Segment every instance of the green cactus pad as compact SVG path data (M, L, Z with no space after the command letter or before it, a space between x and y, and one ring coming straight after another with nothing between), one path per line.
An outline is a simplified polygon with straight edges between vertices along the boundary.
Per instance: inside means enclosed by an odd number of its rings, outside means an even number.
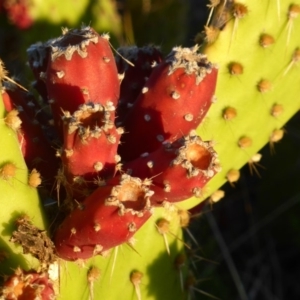
M209 182L200 199L192 198L182 203L180 207L191 208L209 196L226 182L227 173L232 169L238 170L252 158L265 144L270 143L270 151L276 152L276 143L283 131L278 131L285 124L300 107L300 88L299 57L300 39L298 33L300 29L300 17L297 11L298 6L294 7L295 13L289 18L289 10L294 9L289 1L266 1L253 0L249 1L241 1L247 8L247 13L239 19L232 16L233 7L228 1L227 6L221 3L217 13L214 17L212 23L221 18L220 11L229 16L224 28L220 32L215 28L209 28L219 34L215 41L204 45L202 51L208 55L209 60L219 65L219 74L216 92L217 101L210 109L207 117L198 129L199 135L205 140L212 140L216 142L215 149L219 155L222 171ZM225 110L228 108L234 108L234 110Z
M1 207L0 214L0 266L1 274L10 274L19 266L26 270L39 266L38 261L30 255L23 255L22 247L14 244L10 240L12 233L16 228L15 222L18 217L25 215L29 217L35 225L41 229L45 228L43 218L41 213L42 209L39 200L37 189L28 185L28 171L21 152L20 147L16 133L5 124L5 119L6 113L4 109L1 93L0 96L0 113L1 117L0 124L0 154L0 188L1 192L0 203Z
M185 299L185 292L182 287L181 278L186 278L186 266L176 266L176 255L184 253L184 245L182 241L182 235L179 225L179 217L176 212L163 209L156 209L155 213L151 218L137 233L134 237L136 241L132 247L126 244L120 246L111 250L106 257L96 256L84 262L72 262L60 261L60 290L58 299L62 300L67 299L80 300L89 299L91 292L91 288L95 299L125 299L132 300L139 299L134 286L130 280L130 276L134 270L143 274L139 287L141 295L141 299L153 300L160 299ZM170 222L170 229L166 236L170 252L169 256L163 236L158 231L155 224L160 218L167 218ZM87 277L89 271L92 267L96 267L100 272L99 278L95 280L93 285L89 284Z

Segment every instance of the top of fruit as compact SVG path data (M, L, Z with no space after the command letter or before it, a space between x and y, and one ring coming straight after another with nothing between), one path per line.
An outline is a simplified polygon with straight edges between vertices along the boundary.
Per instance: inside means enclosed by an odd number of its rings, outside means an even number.
M51 41L50 45L52 49L51 58L54 62L59 56L65 55L66 60L71 60L74 52L77 52L84 59L87 55L86 47L88 46L90 42L97 44L99 39L99 34L90 27L86 26L79 29L68 29L64 28L62 31L63 35ZM105 35L104 39L107 39Z
M196 74L196 83L197 85L205 78L206 74L209 74L214 66L211 62L209 62L205 54L198 53L199 46L195 45L194 47L188 48L178 47L174 47L169 55L167 56L166 61L171 64L169 68L169 75L175 72L175 70L180 68L184 68L186 74Z

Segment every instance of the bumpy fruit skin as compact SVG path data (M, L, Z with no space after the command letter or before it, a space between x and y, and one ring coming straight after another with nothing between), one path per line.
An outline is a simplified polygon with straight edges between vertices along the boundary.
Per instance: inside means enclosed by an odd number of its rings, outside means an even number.
M115 115L115 109L119 96L120 86L118 72L107 34L100 35L90 27L83 27L79 29L63 29L63 35L56 39L50 40L42 44L35 44L28 49L29 62L37 80L36 87L41 93L42 98L50 103L54 122L59 132L59 136L62 141L62 146L57 153L61 158L62 163L61 172L64 176L58 180L66 186L69 197L81 201L98 186L93 182L99 179L113 176L119 159L117 150L122 130L114 125Z
M116 120L117 124L122 125L124 120L131 109L141 91L153 70L155 65L159 63L163 60L163 55L158 47L149 45L149 46L140 47L134 46L125 46L117 49L118 53L115 58L119 74L121 78L120 95L116 112L117 119Z
M49 46L51 49L46 72L44 75L47 87L48 97L50 101L55 122L60 128L62 111L67 111L72 114L77 110L79 105L90 102L105 105L109 103L116 106L119 95L119 82L117 69L112 51L108 41L109 35L100 35L88 26L80 29L69 30L65 29L62 36L50 42Z
M165 201L172 203L181 201L194 195L199 197L203 188L207 183L220 169L219 163L216 152L213 150L211 142L203 142L193 130L189 135L185 136L171 144L165 143L157 150L147 155L142 156L134 160L124 164L123 169L133 176L137 176L143 179L152 178L152 189L155 193L151 198L152 205L161 205Z
M143 182L138 178L133 178L127 175L123 175L118 185L108 185L104 187L100 187L93 193L78 207L67 217L58 230L55 236L55 242L57 254L62 258L68 260L87 259L96 255L102 254L114 247L126 243L130 243L130 240L137 230L148 220L152 213L149 197L154 193L148 188L152 181L147 182Z
M206 56L197 53L198 47L186 48L176 47L166 58L166 59L155 67L135 103L124 122L125 132L130 133L123 135L119 151L121 156L124 161L129 161L146 152L150 153L158 148L162 142L173 141L187 134L199 124L207 112L212 103L217 77L217 69L207 60ZM133 143L137 146L132 147Z
M117 165L119 158L117 151L121 135L123 132L122 128L117 128L114 124L114 111L115 109L113 105L108 105L104 106L100 104L89 103L84 105L79 106L78 110L71 115L67 111L62 119L63 123L63 144L60 152L60 156L62 161L63 171L68 184L68 189L69 195L75 197L79 202L82 197L86 197L88 190L94 188L98 185L92 183L98 178L105 179L111 177L115 174Z

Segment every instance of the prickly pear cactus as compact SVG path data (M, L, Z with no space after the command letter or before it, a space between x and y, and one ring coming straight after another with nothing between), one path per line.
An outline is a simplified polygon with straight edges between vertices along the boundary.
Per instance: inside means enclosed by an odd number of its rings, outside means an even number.
M180 229L180 220L182 216L179 210L171 204L194 194L219 171L217 156L210 143L203 142L192 129L195 129L210 106L215 87L217 71L207 58L197 52L197 46L191 49L178 47L173 50L161 64L151 66L153 70L148 79L141 88L140 95L124 120L122 131L114 124L119 118L114 114L119 96L119 88L116 84L125 74L118 74L108 42L108 35L99 35L88 26L77 30L64 31L63 36L45 45L44 53L49 50L47 68L41 74L45 81L56 126L62 131L63 145L59 151L62 161L62 184L66 187L67 195L65 205L74 206L65 219L55 231L53 239L58 257L69 262L61 270L61 274L69 273L68 268L78 268L79 261L86 261L74 274L80 273L80 268L97 269L101 273L99 281L104 287L123 282L122 289L98 289L99 285L88 281L89 271L83 273L82 283L89 286L87 295L96 293L106 298L131 297L155 299L164 294L174 297L184 297L184 270L175 258L179 255L183 255L183 244ZM141 131L133 131L128 123L132 116L139 116L141 128L153 125L150 140L142 149L139 143L143 143ZM108 76L103 79L103 84L93 85L89 77L97 79L94 75L100 66ZM71 294L78 295L79 291L71 290L69 285L63 283L60 290L61 298ZM157 264L167 273L150 275L152 266L156 268L156 259L160 260L161 256L169 257ZM169 112L167 102L182 108L184 99L189 103L180 113ZM76 77L75 66L86 65L82 70L90 73L90 76ZM152 92L156 97L163 96L164 100L159 107L151 99ZM198 90L203 91L199 109L194 99ZM153 280L162 281L165 275L169 278L168 285L154 284ZM32 47L29 55L33 59L41 49ZM186 182L185 189L176 187L178 179ZM129 141L125 139L119 143L121 134L131 136ZM171 120L179 124L177 129L169 126ZM67 94L72 96L73 102L68 101ZM109 153L112 159L102 156ZM155 251L149 251L153 244ZM128 156L131 148L134 153ZM135 262L128 265L128 260ZM99 89L94 94L94 88ZM63 115L57 108L63 110ZM140 163L140 157L145 159Z
M41 277L46 278L48 288L43 290L46 296L36 295L50 300L55 290L60 299L83 297L82 291L86 291L86 297L94 298L98 295L109 299L120 298L144 297L155 299L167 294L174 298L185 295L184 280L186 271L184 267L184 255L181 228L188 223L189 214L178 209L172 204L197 193L219 170L217 155L210 142L203 142L194 130L210 107L216 84L217 70L204 55L197 53L198 47L188 48L177 47L159 64L152 66L148 87L142 87L136 104L144 100L145 89L156 96L163 95L165 99L161 106L156 106L148 96L142 109L132 111L143 116L144 127L153 124L152 138L159 142L147 144L147 148L139 148L140 133L129 130L135 137L132 146L139 149L134 156L122 158L120 137L129 127L124 119L123 130L115 124L117 117L115 113L119 98L120 80L127 74L119 74L109 43L108 34L100 35L89 27L63 31L63 35L44 44L33 45L28 51L30 64L34 72L45 106L50 105L53 120L49 120L57 134L55 140L48 136L44 141L50 148L59 145L56 156L60 157L61 161L56 178L58 211L52 222L51 234L54 244L49 240L44 241L43 232L32 223L29 217L19 219L10 241L21 244L24 250L29 251L41 260L41 270L36 273L19 270L5 281L2 291L4 297L11 295L17 296L18 291L10 285L14 280L21 281L23 295L38 281L42 284ZM20 115L22 124L17 136L26 162L30 164L27 153L42 139L42 132L35 132L36 136L24 134L32 129L29 117L34 109L33 119L40 114L39 105L20 100L18 96L28 96L18 93L6 84L3 93L3 102L9 114ZM20 238L29 231L33 233L44 242L46 254L34 251ZM177 114L174 109L171 116L166 101L171 101L175 107L183 107L184 100L189 104ZM198 90L203 92L200 107L195 100L195 95ZM76 288L65 282L71 276L75 275ZM122 289L108 289L104 287L124 284ZM128 153L130 148L129 142L124 141L125 149L124 153ZM171 128L168 123L175 120L179 128ZM87 74L78 77L76 66ZM47 162L56 165L50 153ZM182 188L177 185L178 180L186 183ZM45 170L40 164L40 173L43 177ZM34 169L31 174L35 178L39 172ZM159 126L159 114L165 123ZM101 279L101 287L94 282ZM165 276L169 281L162 286ZM103 80L99 70L106 74ZM49 131L46 122L43 126ZM143 62L138 68L144 68ZM34 281L26 280L34 277Z
M1 291L3 299L21 296L31 299L152 299L187 299L196 282L188 271L189 263L184 249L191 247L182 241L182 228L187 226L190 214L182 208L194 207L228 180L233 183L238 180L240 167L249 161L257 162L256 152L269 141L272 151L284 133L282 126L299 108L299 75L296 68L299 57L300 42L298 37L300 5L286 1L211 1L212 15L198 41L202 45L190 48L176 47L165 57L155 48L121 48L116 59L111 53L108 34L100 35L88 26L80 29L64 30L62 37L30 46L28 50L29 61L42 99L36 105L34 116L39 116L42 107L52 113L46 123L37 119L48 134L36 131L34 137L25 133L32 125L25 116L31 116L32 105L20 104L7 84L3 90L3 133L1 137L7 146L0 172L1 184L11 198L0 199L7 208L1 218L8 229L3 228L1 236L5 237L0 263L15 269L14 275L6 279ZM36 191L40 179L47 176L49 170L42 164L28 174L21 153L29 166L33 157L26 155L28 149L34 149L34 142L41 141L48 147L57 149L56 155L49 153L45 159L58 170L50 183L57 188L55 194L40 187L41 194L58 201L50 217L49 237L43 230L42 215ZM23 251L31 253L34 262L26 265L24 256L19 253L19 261L13 257L22 248L14 244L21 244ZM28 236L42 241L43 247L36 249L25 242ZM124 78L135 78L136 74L145 74L136 83ZM45 161L40 152L31 151L39 157L35 162ZM34 284L42 287L34 292ZM18 217L16 222L11 219L11 215ZM12 124L12 119L19 116L18 120ZM5 73L0 79L8 79ZM25 184L29 177L30 187ZM11 143L5 142L9 135ZM48 132L57 132L54 137ZM15 199L22 199L22 205ZM141 60L140 55L148 57Z
M204 140L211 139L216 142L215 148L221 161L222 171L211 180L203 191L200 201L209 196L228 180L233 183L239 178L238 170L247 162L255 166L258 151L266 144L270 143L270 151L276 152L276 144L282 137L284 133L284 125L300 107L300 89L299 84L300 76L298 68L299 59L300 39L297 33L300 28L300 3L280 0L276 1L228 1L212 6L214 13L209 23L202 33L195 40L203 45L202 50L215 63L219 65L219 72L216 93L216 102L209 111L206 118L199 128L198 133ZM189 200L184 204L185 208L193 207L200 200L194 198Z

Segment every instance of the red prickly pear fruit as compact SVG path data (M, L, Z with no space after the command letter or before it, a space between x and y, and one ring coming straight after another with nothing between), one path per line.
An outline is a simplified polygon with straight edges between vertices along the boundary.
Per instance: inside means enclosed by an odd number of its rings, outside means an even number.
M49 58L50 54L50 49L51 49L49 45L51 41L50 39L50 41L43 43L39 42L35 44L32 44L27 50L28 62L31 69L35 78L35 81L33 82L33 86L38 92L41 96L45 103L46 102L48 101L48 96L47 89L45 81L45 75L47 68Z
M40 273L36 271L32 270L26 272L19 268L15 269L15 273L7 278L4 283L0 290L0 295L1 299L12 300L16 299L23 300L37 300L35 299L50 300L55 299L56 295L54 290L53 283L49 278L47 273Z
M62 111L69 111L71 114L77 110L79 105L92 101L104 105L109 102L116 106L119 96L120 87L117 68L114 57L109 44L109 36L105 34L101 36L90 27L84 27L80 29L63 30L63 35L49 43L51 50L45 77L49 100L51 104L54 119L57 125L60 127Z
M149 200L153 193L149 188L152 182L148 180L144 181L125 174L121 176L119 184L115 186L108 185L97 189L77 208L71 212L58 229L54 237L54 242L58 256L66 260L86 259L99 254L123 243L129 242L135 233L149 218L152 214L152 208Z
M49 123L52 119L50 115L45 112L43 108L38 103L32 93L26 91L15 85L8 83L4 83L4 93L7 94L3 96L3 99L6 111L10 111L11 109L15 109L20 110L20 113L24 112L27 116L29 118L35 122L38 122L45 127L48 127L49 127ZM47 128L47 134L49 129Z
M140 93L152 71L155 65L159 63L163 60L163 55L158 47L153 46L149 45L140 48L136 46L122 47L117 50L120 55L116 55L116 62L119 74L122 80L120 90L120 98L118 104L116 113L117 119L117 123L121 124ZM126 61L130 61L133 65L131 65Z
M198 126L206 114L213 100L217 77L217 69L207 60L206 56L197 52L198 46L191 48L185 48L177 47L167 56L165 60L154 68L146 84L133 107L129 113L124 123L125 132L129 133L123 135L119 153L124 161L129 161L137 157L144 152L151 152L155 150L165 141L173 141L178 139L178 135L185 135Z
M66 176L68 183L72 185L79 177L84 180L83 185L88 181L92 182L94 178L104 178L112 176L115 172L116 166L119 160L119 156L117 154L117 150L120 138L123 131L122 128L116 128L110 114L114 114L114 107L110 104L105 105L89 103L81 105L78 110L71 115L69 112L64 112L63 123L64 133L63 140L64 140L60 155L63 163L64 172ZM74 186L70 188L74 189Z
M176 141L171 144L165 143L157 150L149 154L146 153L140 157L123 165L123 169L133 176L137 176L141 178L151 178L152 184L151 189L155 192L151 199L152 205L160 205L163 201L174 202L178 202L193 196L200 196L202 189L206 184L220 169L217 154L212 147L212 143L202 141L193 130L190 134Z

